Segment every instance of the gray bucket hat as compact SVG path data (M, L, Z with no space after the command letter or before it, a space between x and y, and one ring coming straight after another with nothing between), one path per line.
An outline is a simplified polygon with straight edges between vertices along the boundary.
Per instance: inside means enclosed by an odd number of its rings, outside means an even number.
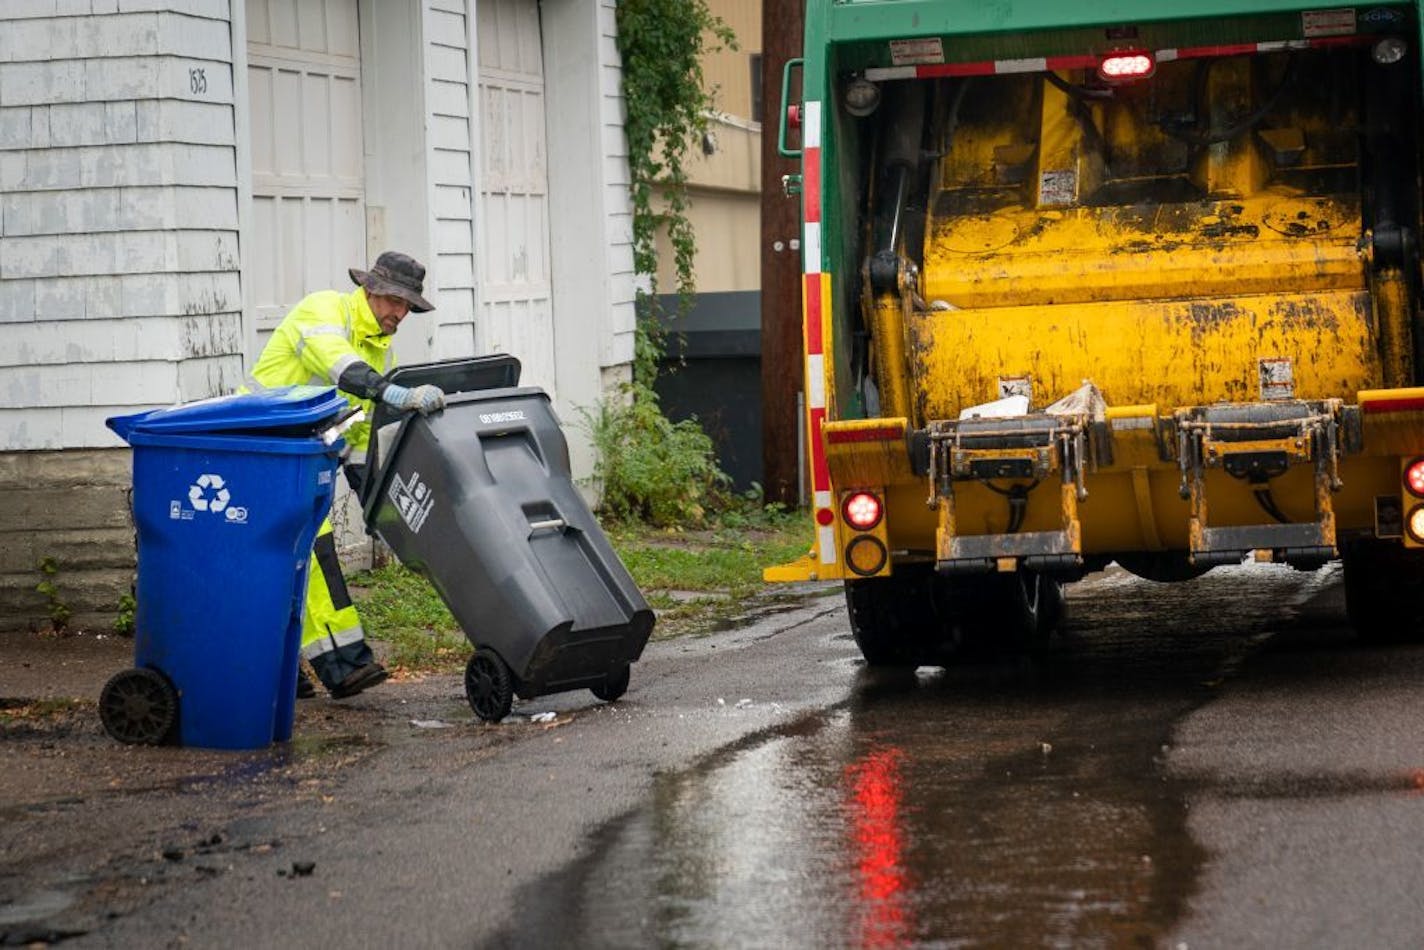
M407 302L412 312L428 312L435 307L422 296L425 267L413 258L403 253L388 251L382 253L368 272L351 267L348 272L353 282L363 287L371 294L379 294L397 297Z

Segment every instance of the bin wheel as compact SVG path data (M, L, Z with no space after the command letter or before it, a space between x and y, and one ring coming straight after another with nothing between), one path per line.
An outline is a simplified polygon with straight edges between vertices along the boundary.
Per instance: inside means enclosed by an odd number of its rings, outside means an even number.
M178 701L176 692L165 676L155 670L139 668L122 671L111 677L102 690L99 702L99 712L104 728L113 739L128 744L160 745L170 740L177 719Z
M624 665L616 672L606 677L604 681L597 686L591 687L591 691L596 698L608 702L616 701L626 692L630 681L630 666Z
M505 662L493 651L487 648L479 648L467 662L464 681L466 697L474 713L480 718L489 722L498 722L508 715L512 707L513 691L511 674Z

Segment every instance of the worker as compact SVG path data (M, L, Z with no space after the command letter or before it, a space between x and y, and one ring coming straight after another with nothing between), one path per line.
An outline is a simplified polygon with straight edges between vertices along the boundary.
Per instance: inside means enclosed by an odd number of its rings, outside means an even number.
M433 384L405 388L384 378L395 366L390 341L408 312L427 312L434 308L422 295L425 267L406 254L387 250L366 272L352 267L348 272L357 288L351 293L329 290L309 294L286 315L266 345L246 383L251 390L295 384L335 385L353 405L364 410L367 420L352 426L344 433L350 453L344 468L353 488L359 488L375 399L398 409L429 414L444 408L444 392ZM325 518L315 540L304 601L301 652L320 681L335 699L353 696L384 681L389 674L370 649L338 562L332 523ZM299 672L297 695L304 699L315 695L315 688L304 672Z

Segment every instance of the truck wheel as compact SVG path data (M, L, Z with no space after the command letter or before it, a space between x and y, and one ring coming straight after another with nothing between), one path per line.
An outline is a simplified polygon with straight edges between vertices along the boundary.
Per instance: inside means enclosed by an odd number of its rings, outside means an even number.
M1414 643L1424 641L1424 551L1405 548L1397 542L1362 539L1344 546L1342 553L1347 613L1350 622L1362 642L1374 644Z
M618 672L610 675L599 685L591 687L591 691L596 698L606 702L613 702L620 698L627 690L630 680L630 666L624 664Z
M164 675L152 669L129 669L112 676L102 690L99 705L100 718L107 733L118 741L129 744L159 745L170 741L177 720L178 698L175 690Z
M512 707L513 693L512 678L508 667L494 651L483 647L476 650L467 663L464 681L467 701L476 715L487 722L497 723L508 715Z
M895 569L896 573L888 577L849 581L845 585L848 614L855 641L868 665L875 667L913 667L929 661L943 635L944 627L935 609L934 577L931 565L909 565Z
M950 601L955 604L954 613L964 632L967 641L988 648L1019 650L1034 650L1043 648L1061 620L1063 608L1062 584L1055 579L1027 569L1014 572L972 577L956 578Z

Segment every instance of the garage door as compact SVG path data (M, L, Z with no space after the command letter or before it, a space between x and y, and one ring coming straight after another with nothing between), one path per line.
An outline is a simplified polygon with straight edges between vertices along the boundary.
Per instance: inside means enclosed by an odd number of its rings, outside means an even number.
M251 236L242 249L249 267L248 301L255 318L257 337L254 358L270 332L294 303L313 290L351 287L346 269L366 260L358 15L356 0L246 0L252 153L253 209Z
M481 114L481 315L486 325L479 341L490 350L511 352L521 359L524 383L556 391L549 249L549 217L543 69L537 0L480 0L476 6Z

